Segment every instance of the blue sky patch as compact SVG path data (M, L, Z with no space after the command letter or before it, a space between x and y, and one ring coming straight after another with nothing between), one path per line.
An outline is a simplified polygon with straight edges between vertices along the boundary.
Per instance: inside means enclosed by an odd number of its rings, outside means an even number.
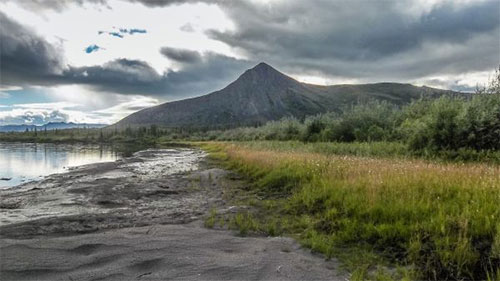
M125 37L121 34L117 32L109 32L108 34L112 36L119 37L117 38L122 38Z
M136 33L141 33L143 34L148 32L144 29L136 29L138 28L127 29L121 28L119 29L121 33L127 33L131 35L135 34Z
M88 54L93 53L91 52L95 52L101 49L102 49L102 48L94 44L92 45L90 45L83 50Z
M110 31L112 32L106 31L98 31L98 35L105 34L107 34L115 37L122 38L127 34L132 35L137 34L135 33L143 34L147 33L147 30L145 29L131 28L132 29L122 28L118 28L118 31ZM116 29L116 27L112 27L115 29Z

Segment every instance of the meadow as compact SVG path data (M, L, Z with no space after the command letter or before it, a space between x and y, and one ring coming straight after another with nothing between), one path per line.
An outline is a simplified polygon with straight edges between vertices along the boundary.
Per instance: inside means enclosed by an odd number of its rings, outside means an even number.
M476 163L448 163L409 158L355 156L341 153L322 153L328 150L328 144L305 144L276 142L222 143L200 144L211 153L212 158L245 177L253 183L249 189L242 192L248 195L238 203L254 206L254 210L240 213L228 220L229 226L238 230L242 234L257 233L269 235L289 235L298 239L303 245L328 257L336 257L342 260L354 280L374 279L381 280L401 279L460 280L497 280L500 276L500 173L500 166L494 164ZM211 213L212 222L216 221Z

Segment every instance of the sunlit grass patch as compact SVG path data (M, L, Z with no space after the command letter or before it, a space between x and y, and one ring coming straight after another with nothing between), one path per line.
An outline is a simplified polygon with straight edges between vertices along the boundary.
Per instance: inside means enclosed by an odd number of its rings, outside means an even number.
M373 270L381 260L403 268L406 273L397 275L403 278L448 279L478 279L497 278L500 265L499 251L500 211L500 166L476 163L439 163L416 159L388 158L374 158L309 152L315 149L302 147L298 144L292 149L285 144L267 142L251 144L212 144L225 157L227 166L252 179L256 190L274 199L261 201L262 214L252 218L241 216L239 226L245 231L258 230L274 235L281 232L296 236L304 245L329 257L340 255L336 250L362 248L365 253L374 253L380 260L370 258L365 273L357 271L357 275L386 278L386 272ZM364 261L356 261L357 266L362 266ZM275 206L269 201L278 202Z

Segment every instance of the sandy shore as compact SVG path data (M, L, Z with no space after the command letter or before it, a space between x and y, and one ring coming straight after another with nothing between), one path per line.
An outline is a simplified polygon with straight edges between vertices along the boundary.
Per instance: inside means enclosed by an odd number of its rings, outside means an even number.
M78 167L66 173L52 175L41 181L29 183L20 187L0 191L0 280L258 280L341 280L335 261L327 261L300 248L297 243L288 238L238 237L229 231L205 229L200 219L214 206L223 206L221 180L228 172L206 164L204 152L194 149L143 150L133 156L110 163L100 163Z

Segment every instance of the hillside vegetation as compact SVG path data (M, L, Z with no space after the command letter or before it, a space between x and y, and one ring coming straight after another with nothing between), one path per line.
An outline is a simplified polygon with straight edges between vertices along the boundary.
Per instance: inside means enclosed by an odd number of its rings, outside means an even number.
M306 142L335 142L337 148L344 147L343 153L357 154L362 146L358 143L368 143L372 154L397 155L465 161L490 161L500 163L500 94L478 94L469 99L457 97L442 97L438 99L415 101L406 106L398 107L385 102L374 101L345 108L339 113L327 113L308 117L301 121L295 118L286 118L279 121L271 121L260 127L248 127L222 131L188 132L179 135L175 134L170 135L171 139L182 138L208 140L252 141L257 140L290 140ZM358 145L342 145L344 143L353 143ZM348 150L356 146L356 150ZM378 146L373 143L382 143Z

